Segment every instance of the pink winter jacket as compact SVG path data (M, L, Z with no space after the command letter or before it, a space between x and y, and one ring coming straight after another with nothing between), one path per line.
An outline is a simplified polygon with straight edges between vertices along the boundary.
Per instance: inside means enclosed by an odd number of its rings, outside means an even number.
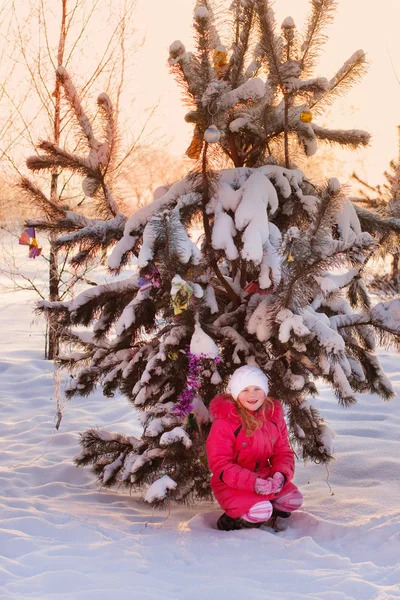
M294 474L294 454L289 443L282 405L274 399L274 408L259 429L250 437L246 436L238 413L230 395L221 395L214 398L210 405L210 411L214 419L206 444L208 461L212 476L210 484L218 503L228 515L234 518L244 515L255 503L267 500L273 500L296 488L291 481ZM281 472L286 478L285 486L278 494L264 495L256 494L254 490L255 481L258 477L265 478L272 476L276 472Z

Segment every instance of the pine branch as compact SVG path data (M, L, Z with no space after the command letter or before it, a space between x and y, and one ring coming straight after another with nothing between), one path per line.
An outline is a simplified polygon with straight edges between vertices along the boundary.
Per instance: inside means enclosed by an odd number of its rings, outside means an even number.
M297 92L296 96L307 95L308 98L310 94L320 94L322 95L326 93L329 85L329 82L325 79L327 78L320 77L316 78L310 79L296 82L294 88ZM308 101L307 103L310 109L311 107Z
M38 312L46 312L50 311L62 315L62 321L64 325L79 324L88 325L97 317L99 306L103 306L117 298L121 295L127 298L131 298L133 292L137 292L138 288L137 277L131 277L127 279L97 286L84 291L73 299L65 302L52 302L44 301L39 303L37 307Z
M237 88L240 84L244 66L245 57L249 47L251 33L254 22L254 5L250 3L244 6L241 13L236 15L236 22L240 32L234 45L232 55L228 67L228 75L232 89Z
M289 408L289 425L292 432L291 439L296 446L301 448L303 460L311 460L317 463L329 463L333 458L322 445L321 441L322 433L322 427L324 422L319 413L316 409L307 403L305 406L297 404L291 404Z
M311 0L312 8L311 13L308 19L307 28L303 38L303 42L301 48L302 52L302 56L300 60L301 69L303 76L311 73L317 62L321 48L327 40L327 36L323 32L324 28L333 21L333 14L336 9L337 0Z
M311 246L313 246L314 241L317 237L319 232L325 232L329 231L333 224L337 214L343 206L345 201L344 190L340 187L336 189L328 184L320 195L320 199L318 203L318 208L312 223L309 234L310 236Z
M99 96L97 101L102 119L104 135L108 149L108 156L107 165L105 169L104 176L107 171L107 168L111 161L114 159L118 140L117 133L117 125L115 121L113 106L111 101L107 94L103 93L99 95Z
M55 232L59 234L66 232L78 231L82 228L100 226L101 220L99 219L91 219L77 213L67 210L64 217L53 221L43 220L43 218L39 217L35 219L28 219L26 222L28 227L37 227L44 231Z
M356 276L358 277L354 277L349 287L347 292L350 303L352 307L360 306L363 310L368 311L371 307L371 302L369 297L368 290L365 284L362 280L360 276Z
M85 226L76 226L76 220L72 220L59 223L58 227L62 228L65 230L70 230L74 227L77 231L73 233L59 237L56 242L57 248L72 248L83 241L89 242L90 241L95 243L96 247L104 249L122 238L126 218L119 215L113 219L105 222L101 220L93 220L92 224L90 222Z
M359 183L364 186L368 189L374 193L376 193L376 188L373 187L369 185L367 181L366 181L360 177L359 177L357 173L353 172L352 174L352 178L353 178Z
M398 235L400 234L400 219L391 218L387 219L383 219L379 214L365 209L354 203L353 205L363 230L370 233L372 235L377 234L386 236L392 232Z
M89 119L85 113L81 104L79 97L70 77L65 67L59 66L56 72L57 80L62 84L67 99L74 112L82 131L86 138L90 148L93 149L99 144L95 138Z
M362 50L358 50L348 59L329 82L329 87L327 91L315 94L314 98L310 100L309 107L314 110L314 114L321 114L328 107L332 105L337 98L347 93L354 85L360 81L367 71L368 65L365 54Z
M45 213L46 217L51 221L55 219L59 219L65 217L65 209L48 199L41 189L34 184L31 180L26 177L21 177L18 187L23 191L26 198L33 202L35 206Z
M342 146L347 146L353 149L357 149L361 146L367 146L370 141L371 135L365 131L359 130L332 130L324 128L312 123L311 125L317 138L326 142L333 144L338 144Z
M123 216L120 209L118 204L115 199L109 187L104 180L104 176L102 174L101 179L102 180L101 185L103 193L98 202L99 210L99 214L106 218L113 217Z
M256 7L258 12L260 24L260 58L266 58L268 69L268 79L272 88L280 86L282 88L283 84L280 72L282 49L282 42L275 33L275 22L273 10L269 0L256 0Z
M26 163L28 168L33 171L45 170L49 170L57 168L63 168L68 169L79 175L91 177L94 179L99 179L99 173L91 168L87 161L76 156L48 141L41 141L38 146L38 147L46 152L46 155L32 156L27 159Z

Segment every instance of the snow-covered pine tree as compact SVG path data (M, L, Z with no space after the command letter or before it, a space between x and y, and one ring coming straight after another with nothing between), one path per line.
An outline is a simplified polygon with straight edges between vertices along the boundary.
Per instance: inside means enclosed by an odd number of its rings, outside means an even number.
M399 345L400 299L372 307L363 278L363 269L376 248L376 234L398 226L352 204L336 178L317 188L294 165L296 157L289 155L289 138L298 136L309 154L316 150L316 138L355 146L369 140L364 132L328 131L311 123L310 114L327 103L363 71L365 55L358 51L330 81L308 78L324 36L322 27L330 21L335 2L328 0L313 0L310 20L299 44L292 19L285 19L280 37L276 32L271 4L265 0L233 1L231 12L233 39L228 51L222 48L210 3L198 1L194 15L196 50L188 54L180 41L170 47L170 64L184 86L191 109L186 118L196 124L189 154L198 161L190 174L126 220L124 231L109 257L109 268L116 273L133 260L138 273L109 285L92 288L68 303L42 303L41 309L57 315L64 328L64 338L82 348L65 362L76 374L66 394L89 395L97 384L110 398L119 389L141 414L143 433L140 439L91 428L81 435L82 451L75 463L91 466L103 484L145 488L145 500L154 505L211 497L204 445L209 427L208 403L223 388L233 370L245 363L258 365L269 377L271 393L286 406L292 441L303 458L325 463L332 458L332 433L311 402L319 378L330 383L343 407L356 402L355 393L373 392L388 400L394 394L374 352L378 342ZM219 156L230 156L234 168L216 170ZM82 334L73 329L77 324L90 325L93 331ZM275 163L272 151L285 157L285 167ZM79 232L69 237L69 245L79 244Z
M397 158L391 161L388 170L384 172L385 181L383 185L378 185L374 188L354 173L353 177L357 183L359 188L357 196L351 199L358 205L373 210L382 217L392 221L393 228L388 231L383 231L379 239L380 257L385 258L391 256L392 260L390 273L376 273L370 282L370 286L373 290L390 296L397 295L400 290L400 267L399 234L395 224L400 224L400 127L397 127L398 135L399 149Z
M313 123L313 115L318 116L366 72L366 54L360 49L350 57L330 80L320 77L310 78L321 48L326 39L324 28L332 19L336 4L336 0L312 0L310 16L304 34L298 35L293 19L289 17L282 22L281 35L277 35L272 4L263 0L233 0L231 7L232 38L230 42L231 49L228 53L218 34L210 2L198 1L195 13L194 26L197 42L197 53L187 52L182 42L176 41L171 45L169 61L173 71L182 84L191 110L186 114L186 120L195 124L193 139L187 151L189 158L199 158L203 145L203 133L211 141L218 137L223 150L236 167L265 164L265 157L271 155L276 158L284 152L285 167L290 167L289 138L299 139L308 157L317 152L318 140L353 148L368 144L371 135L361 130L330 130ZM258 75L266 74L266 80ZM225 13L221 19L227 21Z

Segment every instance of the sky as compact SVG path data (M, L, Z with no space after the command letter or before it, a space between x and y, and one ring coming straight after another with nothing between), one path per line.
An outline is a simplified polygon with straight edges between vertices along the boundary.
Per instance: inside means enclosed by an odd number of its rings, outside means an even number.
M367 75L345 96L335 103L322 124L329 127L364 129L372 134L370 147L356 152L335 150L335 161L330 161L324 168L325 177L337 176L342 183L349 183L353 169L372 185L383 182L383 173L391 160L398 157L397 127L400 123L400 55L398 48L398 24L400 20L400 2L396 0L381 0L372 6L365 0L338 0L336 19L327 30L327 42L314 75L330 78L355 51L361 48L366 52L370 67ZM174 40L180 39L189 50L193 48L192 19L195 0L137 0L129 28L135 27L136 33L127 37L131 61L123 95L125 113L123 137L137 134L154 106L158 105L147 131L157 130L150 140L155 140L177 158L183 156L191 138L192 126L184 121L185 110L182 101L180 88L169 71L167 63L169 46ZM92 73L113 28L106 17L109 7L108 0L98 0L95 16L84 42L79 49L74 49L70 73L78 88L86 84L88 73ZM25 0L16 0L15 7L21 23L25 22L32 43L27 44L26 49L34 65L40 47L45 48L44 36L40 37L33 3L28 17ZM311 5L309 0L275 0L274 7L278 28L285 17L292 16L301 32ZM51 48L56 48L58 42L60 2L44 0ZM37 120L31 123L31 135L19 152L19 160L29 154L34 143L45 135ZM20 57L12 75L17 83L12 83L11 96L26 90L22 79L27 76ZM9 62L5 58L13 51L0 45L3 55L0 70L1 81L10 84ZM94 106L96 95L104 91L104 81L98 76L90 93L90 101ZM4 95L0 99L0 123L9 117L7 111L15 114L14 106L2 107L6 99ZM29 96L25 108L32 116L35 105L35 93ZM114 21L118 19L119 10L126 0L113 3ZM50 92L54 83L54 70L50 67L47 72ZM93 0L85 0L83 9L88 12L94 4ZM11 5L10 0L0 0L0 8ZM80 29L82 18L75 18L76 31ZM230 0L220 0L221 5L229 6ZM27 121L32 117L23 113ZM115 99L112 88L109 95ZM135 48L142 39L144 44Z
M371 146L366 150L344 154L347 170L354 168L372 184L380 183L390 160L398 156L397 127L400 122L400 54L398 46L398 24L400 20L400 2L396 0L385 0L372 4L362 0L338 0L336 20L327 30L328 39L315 75L330 78L355 51L361 48L365 51L370 64L368 74L348 94L333 105L327 124L337 127L364 129L372 134ZM177 154L183 154L189 141L192 127L183 121L185 110L181 103L179 87L169 73L167 63L169 45L179 38L189 50L192 46L192 35L191 28L194 0L138 0L135 25L139 35L145 35L145 42L137 57L136 71L141 93L135 93L136 110L143 111L150 101L160 100L157 121L158 129L169 141L170 150ZM278 27L288 15L293 17L299 30L303 28L310 6L307 0L276 0L274 7Z

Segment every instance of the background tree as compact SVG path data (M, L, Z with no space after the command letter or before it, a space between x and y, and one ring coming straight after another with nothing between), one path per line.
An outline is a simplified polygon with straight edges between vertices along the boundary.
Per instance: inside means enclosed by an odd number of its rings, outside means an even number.
M129 198L131 205L135 207L140 207L150 202L154 199L154 191L160 187L165 187L165 192L171 184L184 176L188 169L189 160L171 155L168 150L169 149L142 144L137 149L132 160L126 162L125 166L122 173L118 174L118 181L122 179L121 190L121 194L125 198Z
M400 221L400 127L398 127L399 149L399 154L397 159L390 162L389 168L384 174L385 180L384 184L373 187L355 173L353 174L353 178L359 186L356 192L357 196L351 199L356 203L361 206L372 210L384 218ZM391 269L389 274L378 273L372 278L371 287L375 290L393 295L399 293L400 277L400 265L399 267L400 254L398 249L399 243L399 237L396 229L391 231L383 232L379 242L380 251L379 256L385 259L389 256L392 256Z
M316 148L316 137L353 145L369 140L364 132L329 132L310 123L308 108L329 100L364 68L364 54L360 52L330 81L300 79L310 72L324 37L322 28L331 18L335 2L313 0L299 59L294 58L295 37L292 19L285 19L281 37L276 32L271 4L265 0L234 2L224 21L231 17L233 35L230 52L222 48L209 1L198 1L194 15L196 50L188 54L181 42L175 41L170 48L170 64L184 86L192 107L189 118L196 124L189 154L198 161L190 174L132 215L114 235L120 238L109 257L109 268L117 274L132 260L137 267L136 273L106 286L91 288L67 303L41 303L40 309L57 318L66 341L82 349L61 361L76 372L66 395L89 395L98 383L106 396L112 397L119 389L141 413L143 432L141 439L92 429L81 434L82 452L75 462L91 466L104 485L122 484L135 488L146 487L145 500L157 507L166 502L211 497L204 446L209 426L208 404L213 396L223 390L231 373L242 364L257 364L269 377L271 394L286 406L292 441L304 459L327 463L332 458L332 432L312 404L318 378L330 383L343 407L355 403L356 393L369 392L390 400L394 392L374 353L377 343L399 345L399 299L372 307L363 278L366 263L374 254L381 234L398 228L398 223L351 204L337 178L317 187L299 169L280 166L271 154L272 147L291 165L290 138L297 135L309 154ZM28 166L41 169L54 166L53 159L62 160L60 151L43 142L44 157ZM58 240L78 250L83 230ZM76 157L69 157L69 167L88 176ZM227 155L234 167L217 170L214 166ZM118 218L103 222L101 231L110 231ZM248 66L248 50L253 47L256 62ZM75 325L91 326L91 332L79 333ZM301 95L307 98L308 105L296 104ZM257 76L264 70L266 81Z
M29 6L29 14L23 13L16 2L9 3L8 12L3 11L4 57L8 59L3 66L4 78L0 90L3 107L3 130L1 154L11 168L13 179L16 173L21 184L19 192L14 193L14 213L26 214L29 206L30 215L25 225L41 231L47 228L42 226L57 213L59 217L67 209L77 210L84 216L94 216L96 208L89 195L84 196L69 173L66 178L61 169L51 171L48 179L42 178L30 181L19 165L21 149L28 143L31 147L35 141L33 131L36 127L58 147L67 141L77 150L82 142L74 134L69 106L62 103L60 80L54 75L58 66L82 63L83 55L88 70L92 69L80 93L80 102L84 100L100 80L105 89L113 88L116 115L120 114L120 99L136 43L131 43L134 3L123 2L118 8L111 8L108 2L97 0L89 4L78 0L59 0L55 2L39 0ZM48 296L51 301L61 300L71 293L76 283L84 277L84 273L77 274L68 267L68 252L59 254L50 228L48 253L43 253L49 265ZM16 264L13 253L5 252L6 263L2 271L19 287L39 290L39 284L25 277ZM124 152L119 155L119 168L123 168L124 164L134 153L139 141L138 137L130 135L131 131L127 128L128 133L123 142ZM50 318L45 353L47 358L54 358L58 349L58 334L56 325ZM99 27L107 32L100 45L95 37ZM107 26L94 20L98 11L102 11ZM32 34L32 22L36 25L34 37ZM125 50L129 40L130 50ZM19 86L15 85L19 76ZM12 92L17 87L18 93Z

